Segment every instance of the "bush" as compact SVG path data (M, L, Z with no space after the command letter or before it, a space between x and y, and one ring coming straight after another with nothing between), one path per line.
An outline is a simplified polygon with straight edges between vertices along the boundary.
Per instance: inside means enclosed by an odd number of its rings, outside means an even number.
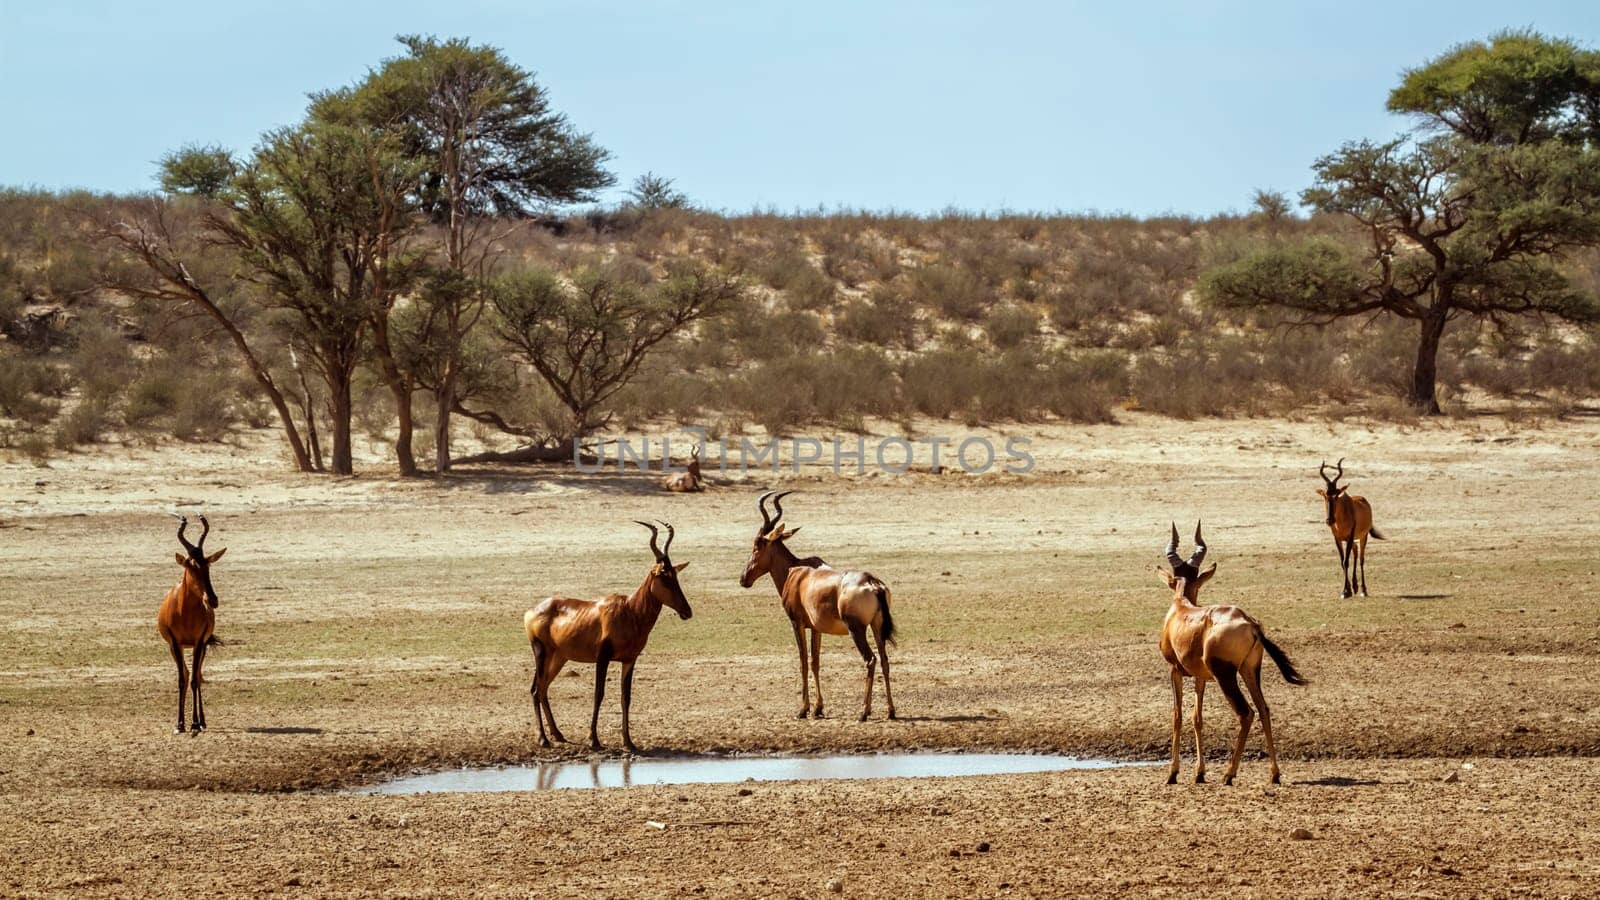
M45 424L53 420L59 409L58 399L66 390L68 383L64 373L44 360L20 354L0 356L0 413L34 426Z
M962 321L977 322L993 302L993 295L989 287L972 271L942 263L933 263L915 270L911 277L911 289L916 299L935 308L945 317Z
M1034 311L1028 308L1012 304L1004 304L993 308L985 318L983 327L991 343L998 349L1007 350L1018 346L1039 333L1039 317Z
M897 346L907 349L915 349L917 342L916 306L903 292L892 286L880 285L874 289L866 299L848 301L841 309L836 319L835 328L840 336L849 340L884 346Z

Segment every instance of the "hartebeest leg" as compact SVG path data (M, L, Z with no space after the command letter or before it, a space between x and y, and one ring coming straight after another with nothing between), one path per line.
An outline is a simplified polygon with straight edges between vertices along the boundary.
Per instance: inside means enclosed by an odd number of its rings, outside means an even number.
M1342 590L1342 597L1346 598L1350 596L1351 592L1349 587L1348 570L1346 560L1345 544L1335 535L1335 548L1340 560L1343 585Z
M551 737L554 741L564 743L568 742L557 726L553 714L549 699L549 690L565 664L565 658L547 650L548 657L543 672L543 676L539 692L539 703L548 722Z
M604 694L606 676L611 654L610 647L603 644L597 657L594 702L591 720L590 739L591 749L596 750L603 749L597 735L598 718L601 704Z
M819 719L824 717L824 701L820 678L820 656L821 638L820 631L812 628L810 643L810 661L812 680L816 696L816 703L812 713L813 717Z
M1364 572L1367 537L1363 536L1359 541L1358 551L1360 586L1360 590L1363 597L1369 596Z
M1205 679L1198 677L1194 678L1196 698L1196 706L1193 714L1192 723L1196 754L1196 769L1194 779L1195 784L1205 783L1205 754L1203 742L1203 715Z
M1343 598L1354 597L1356 585L1356 554L1354 537L1345 542L1345 584L1343 592Z
M184 718L186 696L188 689L188 674L181 646L174 640L170 640L169 649L177 667L178 677L178 706L176 726L173 733L184 733L186 729L185 716Z
M547 653L540 642L535 640L530 641L535 662L534 674L530 688L530 695L534 710L539 734L539 744L543 747L550 747L551 743L546 732L540 693L543 680Z
M896 718L896 711L892 695L889 662L886 654L884 638L879 630L873 629L878 657L880 661L885 682L885 690L888 718L892 720Z
M1218 682L1219 686L1239 720L1239 728L1230 762L1223 779L1223 785L1231 785L1239 767L1243 751L1254 716L1239 687L1236 668L1230 664L1220 662L1212 665L1213 674Z
M206 723L203 706L202 689L202 669L206 648L205 642L201 640L193 650L193 663L191 675L191 689L193 694L191 716L191 729L195 734L206 729Z
M803 626L797 621L791 621L797 646L799 658L801 705L798 718L804 719L809 715L810 707L805 640Z
M848 623L849 630L858 650L866 665L864 703L862 712L860 716L860 721L866 721L870 715L872 694L875 677L875 658L867 642L865 626L857 623Z
M1183 696L1183 673L1175 666L1170 669L1173 692L1171 759L1167 784L1175 784L1180 767Z
M629 752L637 753L638 749L632 741L629 728L631 697L631 685L635 664L634 660L623 664L621 679L622 718L622 731L624 748Z
M1242 673L1252 701L1260 717L1269 762L1270 782L1277 785L1280 781L1280 773L1276 757L1269 707L1264 698L1260 683L1260 662L1251 670L1247 670Z

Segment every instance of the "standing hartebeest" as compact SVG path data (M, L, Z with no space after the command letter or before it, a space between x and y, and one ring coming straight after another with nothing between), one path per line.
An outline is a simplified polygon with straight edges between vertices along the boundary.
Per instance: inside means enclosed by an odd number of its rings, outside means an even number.
M187 518L179 515L178 540L186 552L175 554L176 560L183 570L179 583L166 594L158 613L158 633L167 644L177 668L178 680L178 702L177 723L173 733L185 732L184 712L186 691L193 691L192 730L196 734L206 728L202 694L202 666L208 644L216 643L214 610L219 602L211 581L210 564L223 557L226 547L207 557L204 552L204 543L210 527L206 516L200 515L203 530L197 544L190 544L186 539ZM186 669L182 649L193 647L193 666L192 679Z
M1325 499L1326 522L1333 534L1344 580L1342 598L1353 597L1358 572L1360 592L1364 596L1368 596L1364 567L1368 535L1379 540L1386 540L1385 536L1374 526L1371 506L1365 497L1349 495L1347 487L1336 484L1343 475L1342 466L1343 458L1339 458L1335 476L1330 479L1326 474L1326 464L1324 459L1318 472L1326 487L1316 492Z
M701 474L699 445L692 448L691 457L687 467L687 471L671 473L663 478L662 484L665 489L674 492L699 492L705 489Z
M800 560L783 543L800 529L786 529L782 520L781 500L789 491L773 497L776 516L769 516L764 503L774 493L770 491L757 500L763 521L753 544L751 556L739 582L748 590L763 574L770 574L792 625L800 660L801 717L825 715L819 670L820 634L850 635L866 665L864 706L860 718L863 722L870 716L876 661L882 662L888 718L896 718L885 645L895 643L895 628L890 609L890 590L883 581L864 571L834 569L815 556ZM813 711L808 688L805 631L810 630L810 673L816 684L816 703ZM876 660L865 636L869 627L873 632L877 652Z
M674 565L668 554L675 532L671 524L659 523L667 529L666 547L657 547L658 529L647 522L637 522L651 531L650 545L655 561L639 588L630 595L615 594L598 601L551 596L524 614L525 631L535 658L535 675L530 689L538 722L541 746L552 746L544 728L548 718L549 732L557 741L566 742L555 722L548 698L549 686L567 661L596 664L596 676L590 739L592 749L602 749L596 732L609 662L621 663L622 733L625 750L638 752L630 736L631 686L635 663L644 648L663 605L673 609L686 621L693 613L676 577L689 563Z
M1180 762L1184 677L1194 678L1197 701L1192 723L1196 748L1196 783L1204 783L1203 707L1205 681L1215 679L1239 721L1239 730L1223 784L1233 783L1252 722L1252 712L1239 688L1237 677L1241 674L1260 717L1270 764L1270 779L1275 785L1280 779L1269 709L1259 683L1263 652L1270 656L1287 682L1299 686L1307 683L1282 650L1266 636L1260 623L1236 606L1198 606L1198 590L1214 575L1216 564L1203 572L1198 569L1207 551L1197 522L1194 554L1186 561L1177 554L1178 534L1174 523L1165 555L1172 569L1171 575L1157 569L1174 593L1160 635L1160 650L1169 664L1173 694L1171 761L1167 783L1176 783Z

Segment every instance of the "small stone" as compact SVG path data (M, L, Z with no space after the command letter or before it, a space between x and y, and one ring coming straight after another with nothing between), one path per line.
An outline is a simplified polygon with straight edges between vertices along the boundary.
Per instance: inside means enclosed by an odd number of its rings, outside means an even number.
M949 852L949 856L953 858L959 858L961 855L961 851L958 849L951 849Z
M745 797L753 795L753 790L749 788L741 788L736 791L737 796Z
M26 733L26 736L35 736L35 731L33 728L29 728Z
M1296 840L1311 840L1313 837L1312 832L1305 828L1301 827L1293 830L1290 835L1291 839Z
M1443 783L1448 784L1453 784L1460 781L1458 772L1452 771L1443 778Z
M831 879L826 886L828 891L832 893L842 893L843 889L843 882L839 879Z
M986 841L977 843L976 848L977 852L982 853L986 853L990 851L991 847L990 843Z

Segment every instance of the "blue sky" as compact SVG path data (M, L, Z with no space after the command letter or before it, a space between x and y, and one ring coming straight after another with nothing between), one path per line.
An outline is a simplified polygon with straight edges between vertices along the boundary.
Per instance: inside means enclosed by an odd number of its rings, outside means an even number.
M1348 139L1392 135L1407 124L1382 110L1399 72L1457 43L1506 27L1527 27L1600 44L1600 4L1585 2L1223 2L891 2L597 3L490 0L272 3L0 0L0 184L124 191L150 189L155 158L191 140L248 149L263 130L298 120L308 91L347 84L396 49L394 34L416 31L491 43L537 74L558 108L615 154L611 165L623 185L647 169L669 176L700 205L727 210L849 208L930 212L947 208L1205 214L1244 207L1257 186L1296 192L1307 184L1309 162Z

